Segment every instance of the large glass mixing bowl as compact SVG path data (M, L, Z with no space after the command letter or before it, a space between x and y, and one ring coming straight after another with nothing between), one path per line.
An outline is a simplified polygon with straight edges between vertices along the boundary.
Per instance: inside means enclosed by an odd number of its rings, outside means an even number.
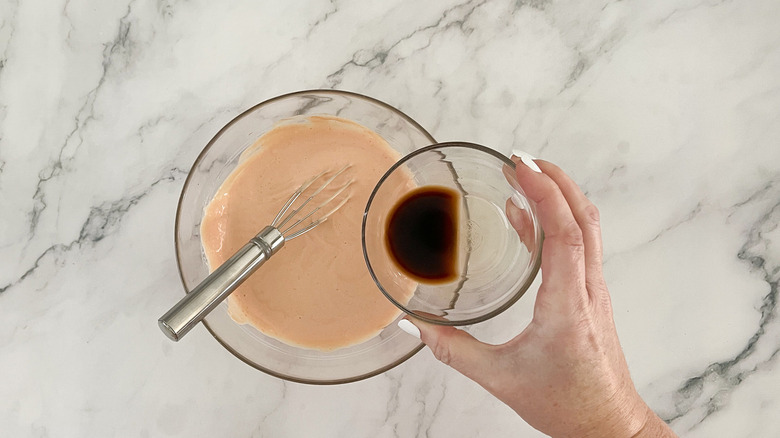
M175 225L175 250L180 274L185 291L192 290L210 271L202 249L200 227L205 208L221 185L238 164L241 153L280 121L291 117L315 115L330 115L352 120L378 133L402 156L435 142L431 135L407 115L380 101L354 93L332 90L313 90L292 93L273 98L251 108L238 116L221 129L200 153L187 176L178 204ZM393 321L376 336L360 344L331 351L318 351L288 345L266 335L250 325L237 324L228 314L227 303L223 302L204 319L204 325L219 343L244 362L266 373L291 381L316 384L335 384L360 380L383 372L403 362L421 349L422 345L418 340L402 332ZM378 289L366 293L380 293ZM398 320L404 314L399 312Z

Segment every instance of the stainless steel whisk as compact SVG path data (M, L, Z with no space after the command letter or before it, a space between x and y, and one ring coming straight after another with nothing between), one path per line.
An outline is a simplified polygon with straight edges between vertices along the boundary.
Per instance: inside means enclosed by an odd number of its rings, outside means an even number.
M266 227L225 262L216 269L158 320L158 325L168 338L177 342L263 264L283 247L285 243L310 231L325 221L349 200L349 195L340 196L353 183L351 179L341 186L330 196L296 220L295 217L338 177L351 166L346 165L328 177L329 171L323 172L304 182L292 195L278 213L270 225ZM296 200L315 182L324 177L326 181L298 206L290 211ZM308 222L317 212L325 208L340 197L336 204L323 215Z

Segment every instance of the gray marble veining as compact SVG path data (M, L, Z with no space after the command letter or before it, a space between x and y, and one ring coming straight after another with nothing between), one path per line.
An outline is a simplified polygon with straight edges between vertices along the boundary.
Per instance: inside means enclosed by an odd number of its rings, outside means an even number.
M491 436L542 436L478 386L438 363L426 349L392 371L361 382L333 387L315 387L283 382L248 367L225 351L201 327L174 346L157 331L155 318L182 293L171 246L176 201L190 164L218 129L246 108L275 95L307 88L343 88L381 99L409 114L439 140L474 141L507 153L517 147L566 168L600 208L603 222L607 281L612 292L616 323L637 387L650 404L683 437L775 437L780 435L780 321L777 308L780 266L780 4L776 1L524 1L362 2L352 1L228 2L140 0L110 2L6 0L0 3L0 420L2 436ZM531 317L533 293L498 318L471 328L479 338L498 343L519 332Z

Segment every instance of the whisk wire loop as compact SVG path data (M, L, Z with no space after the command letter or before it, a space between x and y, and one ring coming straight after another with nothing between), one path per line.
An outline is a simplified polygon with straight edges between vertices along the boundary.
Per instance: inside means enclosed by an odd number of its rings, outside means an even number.
M286 241L291 240L304 234L325 221L333 213L346 203L349 198L346 197L338 204L326 214L308 224L298 231L292 231L297 227L335 199L340 195L352 184L353 180L350 180L337 189L332 195L300 218L295 220L290 226L286 224L295 217L318 195L334 181L338 177L348 169L351 165L345 165L333 174L298 206L287 213L296 201L314 182L322 177L326 172L321 173L303 183L293 194L280 211L275 219L272 223L273 226L280 230ZM285 218L279 220L282 216Z

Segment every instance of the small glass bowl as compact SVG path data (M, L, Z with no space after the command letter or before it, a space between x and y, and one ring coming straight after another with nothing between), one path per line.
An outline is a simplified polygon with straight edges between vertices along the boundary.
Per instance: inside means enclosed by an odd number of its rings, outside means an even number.
M380 101L354 93L332 90L309 90L279 96L258 104L236 117L217 133L199 155L186 178L177 209L175 227L175 245L178 267L185 290L190 290L209 274L209 267L202 249L200 227L205 208L224 181L238 164L242 152L279 122L294 117L304 117L310 115L330 115L352 120L378 133L402 156L435 142L431 135L407 115ZM228 314L227 303L223 302L204 319L204 325L217 341L238 358L257 369L286 380L315 384L335 384L360 380L383 372L403 362L421 349L422 345L419 341L403 333L394 321L372 339L357 345L332 351L318 351L288 345L268 336L251 326L235 323ZM380 293L374 289L365 293ZM398 319L405 315L400 311Z
M534 280L540 267L543 232L537 219L534 202L526 197L515 176L515 163L492 149L471 143L451 142L431 145L413 152L394 165L378 183L368 201L364 215L362 232L364 256L373 279L387 298L407 314L431 323L446 325L468 325L487 320L507 309L523 295ZM448 283L422 282L398 267L388 248L386 231L392 206L412 191L424 186L444 186L459 194L457 257L458 274L456 279ZM414 292L410 297L410 283Z

